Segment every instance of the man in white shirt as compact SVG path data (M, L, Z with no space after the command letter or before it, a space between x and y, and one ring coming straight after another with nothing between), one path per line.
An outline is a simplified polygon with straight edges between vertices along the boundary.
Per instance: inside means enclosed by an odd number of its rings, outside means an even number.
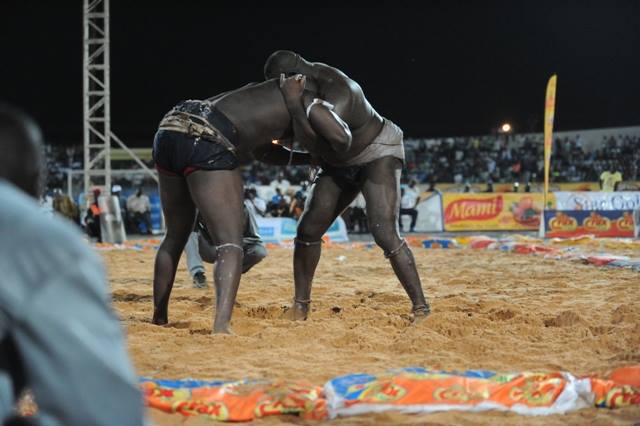
M414 232L418 214L416 207L420 199L418 190L416 186L416 182L412 180L410 183L408 188L401 190L401 203L399 217L399 226L401 231L403 231L402 216L407 215L411 216L410 232Z
M127 199L127 210L135 227L139 229L139 223L142 222L146 225L146 231L145 233L150 235L152 233L152 229L150 211L150 204L149 197L142 192L142 188L139 188L136 193Z
M280 171L277 175L276 179L273 180L270 184L270 186L274 188L279 187L284 193L289 188L290 184L288 180L284 178L284 174Z

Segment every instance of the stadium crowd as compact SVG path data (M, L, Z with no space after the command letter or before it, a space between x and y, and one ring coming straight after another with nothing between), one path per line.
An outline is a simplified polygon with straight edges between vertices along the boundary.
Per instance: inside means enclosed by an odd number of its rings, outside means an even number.
M403 177L405 182L415 179L419 184L434 183L484 183L490 180L495 183L504 182L541 182L543 174L543 144L540 135L492 135L490 136L431 139L409 139L405 141L406 163ZM603 138L602 144L595 150L585 150L581 138L556 138L553 145L552 164L552 182L565 182L597 181L604 170L620 171L625 180L635 181L640 178L640 150L636 148L640 143L640 138L636 136L611 135ZM309 180L309 168L305 166L276 167L256 162L243 168L243 176L247 185L271 185L279 176L293 186ZM82 169L82 149L78 147L62 147L48 145L46 151L48 176L47 187L51 189L65 187L64 169ZM127 182L116 182L124 186Z
M403 172L403 186L406 191L413 182L435 189L438 183L472 184L486 183L489 192L494 183L522 182L527 192L530 183L541 182L543 175L543 143L540 135L511 135L501 134L488 136L432 139L409 139L405 141L406 163ZM620 173L622 180L631 181L639 180L640 156L640 138L636 136L611 135L605 137L595 150L586 150L580 135L573 138L556 138L553 145L551 181L559 183L563 182L600 181L604 172ZM256 162L242 168L247 190L244 197L252 202L259 216L299 218L306 200L311 170L306 166L276 167ZM43 201L58 211L62 205L67 216L86 226L91 224L91 207L87 210L73 208L68 200L61 202L62 190L67 184L66 169L78 170L82 169L82 149L78 147L64 147L47 145L46 149L47 191ZM134 219L131 212L135 210L128 200L141 184L140 179L132 180L126 177L114 177L113 182L119 192L123 214L129 232L142 222L142 230L149 231L148 206ZM356 199L343 217L351 231L367 232L366 218L363 200ZM409 216L417 200L405 200L402 207ZM414 198L413 191L408 191L408 195ZM255 187L263 187L260 194ZM80 185L80 178L75 183Z

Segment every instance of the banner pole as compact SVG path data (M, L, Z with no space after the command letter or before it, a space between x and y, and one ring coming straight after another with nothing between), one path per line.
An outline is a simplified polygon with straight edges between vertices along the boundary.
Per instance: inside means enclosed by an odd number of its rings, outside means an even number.
M543 198L544 202L544 209L548 209L549 176L550 172L550 162L553 140L553 126L555 111L556 92L557 80L557 75L553 74L548 81L546 89L544 121L544 194Z

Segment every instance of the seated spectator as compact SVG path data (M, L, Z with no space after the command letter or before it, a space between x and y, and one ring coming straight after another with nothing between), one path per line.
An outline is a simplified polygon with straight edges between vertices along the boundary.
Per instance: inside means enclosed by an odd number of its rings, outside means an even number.
M245 204L249 205L251 209L251 213L257 216L264 217L267 212L267 203L263 199L258 196L256 188L250 188L245 191Z
M288 213L288 204L285 199L280 188L276 188L276 194L272 198L268 206L268 211L271 217L282 217L287 215L284 213Z
M148 196L144 194L142 188L140 187L135 194L129 197L126 204L128 213L138 233L151 235L152 231L150 209L150 204ZM140 223L145 224L145 229L141 229Z
M289 206L289 216L298 221L301 215L304 209L306 198L301 191L297 191L292 200Z

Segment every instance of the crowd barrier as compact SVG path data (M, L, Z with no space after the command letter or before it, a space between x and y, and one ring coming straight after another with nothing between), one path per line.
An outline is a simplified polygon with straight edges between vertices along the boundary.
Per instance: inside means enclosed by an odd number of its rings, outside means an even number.
M419 232L468 231L536 231L541 229L541 219L544 219L542 230L547 232L548 237L564 237L590 234L603 237L631 237L638 234L639 219L634 220L634 211L640 210L640 191L624 192L555 192L549 194L547 210L543 208L543 195L539 193L421 193L421 200L416 208L418 212L418 217L415 230Z
M635 229L633 214L633 210L545 210L544 215L544 225L545 237L550 238L560 237L558 238L576 237L586 235L592 235L596 237L605 237L630 238L634 237Z
M297 221L291 218L271 218L257 217L256 221L259 229L259 233L265 243L275 243L292 242L296 235L297 225ZM326 238L333 242L349 242L346 225L342 218L338 217L330 227L325 234Z
M455 184L440 184L437 192L422 192L416 209L418 213L415 231L422 232L462 231L535 231L540 228L543 205L543 195L538 192L506 192L513 187L504 184L493 193L475 192L447 192L461 189ZM556 188L564 190L551 192L548 201L548 209L564 211L578 210L609 211L607 210L630 211L640 210L640 191L597 192L597 183L557 183ZM268 237L268 242L278 243L295 237L295 223L291 218L283 222L262 221L263 237ZM161 233L163 229L163 220L159 196L152 192L149 196L151 207L151 220L154 233ZM336 241L347 241L345 222L339 221L330 228L329 238ZM269 186L257 186L259 194L264 194L267 198L276 188ZM299 190L299 186L289 186L291 191ZM401 219L407 223L410 217L406 216ZM621 233L612 236L623 236ZM82 197L77 201L82 202Z

